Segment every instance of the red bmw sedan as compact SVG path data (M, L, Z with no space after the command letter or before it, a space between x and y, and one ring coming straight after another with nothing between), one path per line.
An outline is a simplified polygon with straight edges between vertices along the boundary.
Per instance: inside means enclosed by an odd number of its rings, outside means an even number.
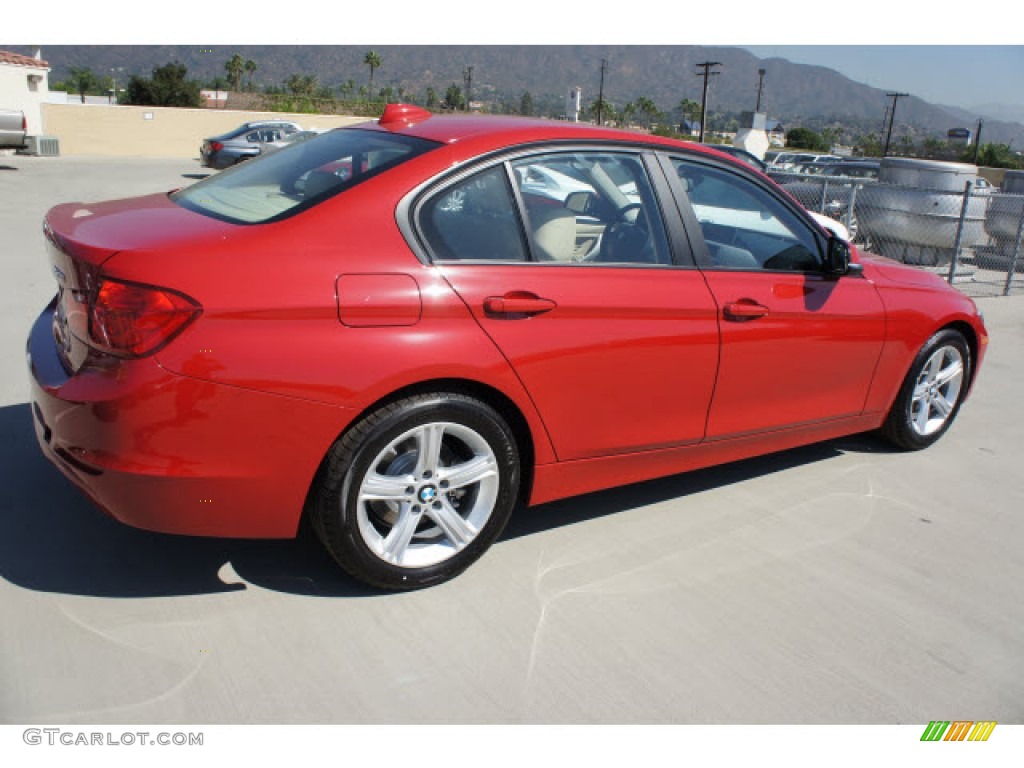
M205 536L293 538L304 515L342 568L373 586L402 590L439 583L463 571L495 541L515 508L869 430L878 430L902 449L923 449L949 429L976 376L989 340L975 304L927 272L863 254L827 231L765 175L707 147L655 137L558 122L475 116L439 117L412 106L390 105L380 121L336 130L171 193L110 202L61 204L47 214L43 230L58 294L35 323L27 345L36 433L44 453L102 509L124 523L151 530Z

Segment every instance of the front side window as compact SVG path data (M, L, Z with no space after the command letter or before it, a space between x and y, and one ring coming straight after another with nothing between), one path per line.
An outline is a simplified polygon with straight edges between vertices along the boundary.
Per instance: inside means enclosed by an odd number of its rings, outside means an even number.
M754 270L818 271L822 263L818 241L811 230L781 202L756 183L739 175L713 167L684 160L672 159L700 226L711 263L701 266L727 269Z
M331 131L265 156L259 157L203 180L171 195L171 199L189 210L223 220L246 224L272 221L311 207L380 173L384 172L440 145L432 141L381 131L352 128Z

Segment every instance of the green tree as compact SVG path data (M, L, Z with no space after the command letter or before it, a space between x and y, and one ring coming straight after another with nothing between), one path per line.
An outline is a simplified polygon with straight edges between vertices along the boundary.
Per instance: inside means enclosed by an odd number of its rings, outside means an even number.
M619 111L619 120L622 126L627 127L633 124L636 118L637 109L635 104L632 102L627 102Z
M868 134L862 134L857 137L855 141L855 148L860 155L866 157L880 157L882 153L882 145L877 135L873 133Z
M527 91L522 94L519 106L519 114L526 116L532 116L534 113L534 101L531 93Z
M245 71L248 77L247 90L251 92L253 89L253 84L252 82L253 76L258 69L258 66L254 60L249 59L245 61L244 66Z
M198 81L186 79L187 69L184 64L173 62L160 67L153 68L152 78L143 78L135 75L131 76L126 92L126 103L137 105L183 107L200 107L200 85Z
M82 67L74 67L69 69L69 77L67 82L73 87L75 93L79 94L81 99L81 103L85 103L85 96L89 91L94 89L99 85L98 80L95 74L90 68Z
M947 142L931 137L926 137L922 143L922 150L926 158L934 158L939 157L949 152L949 146Z
M374 74L375 70L381 66L381 56L376 52L372 50L366 53L364 57L363 63L369 67L369 83L367 92L370 94L374 93L373 86Z
M599 111L602 124L615 119L615 109L607 99L598 98L592 101L587 108L587 113L593 120L597 121Z
M635 100L634 104L638 120L644 128L649 128L651 124L659 119L662 114L658 109L655 103L649 97L641 96Z
M313 96L318 89L317 77L309 75L292 74L285 82L285 86L288 91L294 95L299 96Z
M826 151L830 148L818 133L810 129L802 127L796 127L787 132L786 141L786 147L822 151Z
M432 110L438 108L439 103L437 93L434 88L428 87L426 91L426 108Z
M453 82L446 90L444 101L442 106L446 109L454 111L464 108L464 100L461 88Z
M241 91L241 81L242 75L245 70L245 62L241 55L236 53L226 62L224 66L233 89L236 91Z
M700 120L701 112L701 104L685 97L678 106L678 108L683 120L688 120L692 122L696 122Z
M985 143L978 148L977 165L985 167L1016 169L1021 167L1020 161L1013 152L1008 144L996 143ZM971 146L966 148L961 157L962 162L974 162L975 147Z

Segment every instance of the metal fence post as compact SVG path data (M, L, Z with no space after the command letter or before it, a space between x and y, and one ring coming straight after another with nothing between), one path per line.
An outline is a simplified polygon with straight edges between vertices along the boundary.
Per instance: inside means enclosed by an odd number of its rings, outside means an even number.
M853 221L855 220L855 208L857 196L857 193L861 186L860 184L855 183L851 185L851 192L846 217L845 226L850 229ZM851 239L855 238L855 233L851 233Z
M956 234L955 243L948 276L948 284L954 283L955 274L961 249L962 236L970 200L970 196L972 185L972 181L968 180L965 184L963 198L963 202L961 210Z
M1022 242L1022 235L1024 235L1024 196L1018 199L1021 204L1021 220L1018 229L1013 254L1009 265L1005 284L1003 294L1005 296L1009 295L1013 278L1016 268Z
M823 216L825 213L827 200L828 186L828 181L826 177L823 181L822 191L822 195L820 207L820 212Z

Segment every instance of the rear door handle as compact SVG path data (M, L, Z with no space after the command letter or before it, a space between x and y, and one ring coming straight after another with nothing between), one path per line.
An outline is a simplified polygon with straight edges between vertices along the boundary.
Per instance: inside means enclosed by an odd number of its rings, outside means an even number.
M729 320L738 321L747 321L757 319L766 316L769 312L768 308L751 300L742 300L726 304L723 308L724 317Z
M485 312L494 315L525 315L529 316L543 313L553 309L558 305L553 300L542 298L530 293L522 292L511 292L501 296L493 296L485 298L483 304Z

